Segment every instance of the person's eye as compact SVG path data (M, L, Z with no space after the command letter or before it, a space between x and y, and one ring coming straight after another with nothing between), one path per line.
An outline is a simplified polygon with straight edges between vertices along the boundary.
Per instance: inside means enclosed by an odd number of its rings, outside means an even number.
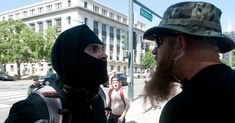
M105 51L106 50L104 46L102 47L102 51Z
M92 47L91 51L92 49L92 52L96 52L97 50L97 48L96 47Z
M89 48L89 52L97 52L98 48L95 46L93 46Z

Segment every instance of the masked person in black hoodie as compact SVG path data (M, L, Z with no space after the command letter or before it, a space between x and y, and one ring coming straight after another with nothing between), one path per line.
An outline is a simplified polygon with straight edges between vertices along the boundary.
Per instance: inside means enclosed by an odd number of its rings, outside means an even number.
M106 118L104 108L104 103L101 97L98 93L101 84L108 81L107 66L107 56L104 51L104 47L103 44L95 34L85 25L80 25L67 30L60 34L56 40L52 50L52 64L54 69L60 77L58 81L51 83L51 85L56 91L62 103L62 109L57 112L63 116L62 123L106 123ZM22 101L17 102L11 107L9 115L5 122L6 123L46 123L50 121L51 116L50 116L46 105L42 98L36 94L31 94L28 98Z

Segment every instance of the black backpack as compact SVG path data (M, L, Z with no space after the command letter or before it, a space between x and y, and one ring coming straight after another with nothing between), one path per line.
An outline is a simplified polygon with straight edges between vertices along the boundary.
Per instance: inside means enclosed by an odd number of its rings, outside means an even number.
M49 122L47 123L62 123L63 118L62 109L63 109L61 99L59 96L58 92L51 86L43 85L45 86L41 86L38 88L32 93L37 94L43 99L43 100L46 104L49 114ZM106 105L105 101L106 99L105 94L102 88L100 86L99 94L101 97L104 103L104 108Z

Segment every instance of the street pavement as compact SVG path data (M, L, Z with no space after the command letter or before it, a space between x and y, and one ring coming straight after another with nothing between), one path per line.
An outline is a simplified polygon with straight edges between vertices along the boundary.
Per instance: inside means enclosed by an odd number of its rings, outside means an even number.
M133 101L131 101L130 106L130 108L126 116L126 123L159 123L159 120L160 114L164 105L166 104L164 103L160 104L160 107L158 107L155 109L152 107L151 106L149 102L148 101L147 106L144 107L143 102L143 97L141 96L137 96L139 97L135 97Z
M10 107L12 106L12 104L18 101L26 98L27 96L27 88L31 83L32 85L32 80L26 80L24 81L0 81L0 123L3 123L8 115Z
M132 100L130 103L130 108L126 116L126 123L159 123L159 117L163 107L165 104L166 103L161 104L161 108L159 108L159 107L155 109L151 107L150 103L148 102L146 107L143 106L143 97L140 92L141 92L141 88L143 88L143 83L142 85L141 79L138 83L137 81L135 85L137 91L134 96L133 102ZM27 87L32 83L31 80L30 80L23 83L24 82L10 82L4 83L6 82L0 82L0 122L4 122L4 121L8 114L9 110L9 109L13 103L19 100L23 99L27 97ZM107 92L107 88L104 88L105 92Z
M132 102L131 100L130 108L127 114L126 119L127 123L159 123L159 120L161 112L163 108L167 102L167 101L164 102L158 105L161 106L156 108L157 109L152 108L150 102L147 102L147 106L145 108L143 105L143 96L140 95L142 94L136 94L138 95L134 96L134 100ZM176 95L181 92L180 84L176 83L175 82L174 92L175 90L175 95Z
M155 109L151 107L151 105L148 101L147 104L144 108L142 92L143 92L144 83L144 79L135 79L134 86L134 96L133 101L130 102L130 108L128 112L127 111L126 119L126 123L159 123L159 120L160 114L165 103L160 104L161 108L159 108L159 107ZM103 88L106 95L107 97L108 88ZM124 86L124 87L127 91L128 93L128 86Z

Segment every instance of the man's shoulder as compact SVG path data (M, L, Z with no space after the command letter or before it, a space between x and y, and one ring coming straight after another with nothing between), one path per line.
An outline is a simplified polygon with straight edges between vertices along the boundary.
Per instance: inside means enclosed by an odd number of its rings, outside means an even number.
M43 100L40 96L35 94L31 94L31 95L26 98L26 99L21 101L15 104L17 105L17 106L26 108L27 107L33 109L42 109L44 106L46 109L46 106Z
M32 94L25 99L17 102L13 104L11 108L10 109L9 117L7 118L6 122L10 122L13 121L18 120L18 122L25 121L36 121L36 120L41 118L42 117L47 117L48 115L46 106L42 99L41 100L40 96L39 96Z
M32 94L30 95L25 99L19 101L13 104L13 107L18 107L31 106L43 104L43 100L40 98L41 97L35 94Z

